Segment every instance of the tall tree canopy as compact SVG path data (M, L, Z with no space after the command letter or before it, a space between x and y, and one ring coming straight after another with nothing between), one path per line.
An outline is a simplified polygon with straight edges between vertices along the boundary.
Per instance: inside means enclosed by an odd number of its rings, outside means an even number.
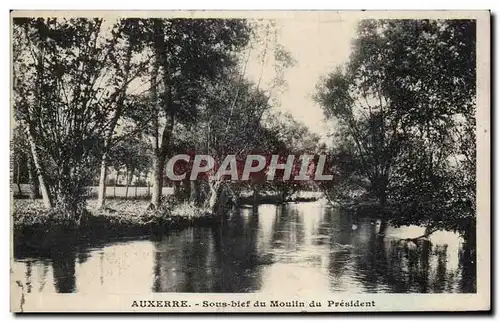
M318 87L317 99L328 118L335 122L337 133L336 151L354 161L346 175L362 186L384 206L389 202L399 209L391 220L396 224L414 223L443 228L465 231L466 225L474 224L475 184L475 149L474 122L476 97L475 22L466 20L365 20L359 24L358 35L353 44L353 52L348 63L327 76Z
M81 196L85 186L93 176L94 172L88 169L96 169L96 156L101 154L102 138L110 128L110 117L123 103L125 90L133 76L128 76L132 70L136 77L142 71L141 64L131 69L132 53L133 49L131 42L126 41L129 30L127 22L120 20L107 29L103 27L103 19L15 18L13 30L14 90L14 109L16 121L26 130L45 205L49 208L55 205L64 208L69 217L81 210L84 204Z

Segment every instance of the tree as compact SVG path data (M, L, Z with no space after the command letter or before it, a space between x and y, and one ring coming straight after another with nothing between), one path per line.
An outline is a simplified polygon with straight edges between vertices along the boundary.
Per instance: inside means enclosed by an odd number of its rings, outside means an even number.
M11 167L13 170L12 172L13 180L16 184L19 192L19 196L22 196L21 182L24 182L26 178L23 178L23 174L25 174L27 169L28 171L30 166L26 167L26 165L30 162L29 157L29 148L26 143L25 136L23 129L18 126L13 129L12 142L12 153L11 157L12 162Z
M238 74L232 77L228 75L225 82L216 84L206 103L206 108L203 113L201 125L197 128L205 134L198 133L203 140L199 152L204 151L215 159L216 164L221 165L222 160L229 155L233 155L238 159L244 156L250 151L259 146L260 131L262 115L270 108L268 97L253 84L239 79ZM222 191L224 178L214 179L209 178L207 184L208 191L204 207L207 213L214 213ZM229 195L234 191L227 185ZM235 98L234 93L238 93L238 99Z
M284 88L284 71L295 63L290 54L277 42L276 31L273 21L267 21L263 23L252 22L252 36L240 59L240 64L226 68L219 78L207 83L206 90L207 95L199 111L199 117L196 124L197 131L192 130L195 135L194 139L196 151L201 151L211 155L219 165L226 156L234 155L236 159L241 161L250 152L269 153L269 147L267 140L269 132L263 124L266 113L270 111L273 105L277 105L274 94ZM238 198L238 192L242 184L219 178L209 178L207 184L206 200L204 208L207 213L215 213L218 205L225 204L222 194L234 200ZM254 53L259 60L260 74L255 82L246 79L246 71L249 58ZM269 82L265 83L262 78L262 73L265 67L270 67L273 72L270 77Z
M149 64L149 57L145 47L146 40L141 29L140 20L131 18L119 20L116 25L114 33L121 37L110 56L112 67L115 73L117 90L114 94L116 102L113 106L113 110L107 116L108 120L103 135L97 207L102 207L105 203L105 196L107 176L109 152L116 144L119 144L123 136L115 133L120 121L131 113L130 110L138 107L137 102L137 98L128 91L130 84L142 76L147 72ZM139 128L144 125L140 122L148 122L146 117L137 122ZM133 130L129 133L124 136L130 136L135 134L138 130Z
M354 56L347 67L345 72L340 68L326 78L318 92L317 99L324 109L326 117L337 120L338 131L343 136L341 145L345 148L345 152L351 154L353 158L358 160L356 168L352 168L354 175L362 176L369 181L368 191L377 198L381 206L385 207L387 200L387 188L389 184L392 170L395 161L401 147L402 137L400 130L401 118L390 111L390 98L386 94L387 90L378 78L384 79L380 70L383 66L381 62L370 64L372 57ZM388 55L384 48L376 48L375 56ZM357 50L364 55L365 51ZM387 60L392 58L381 56ZM392 84L388 84L389 90Z
M315 160L316 156L319 151L319 144L320 140L319 136L313 133L303 124L295 120L291 114L277 111L266 118L264 125L268 130L269 140L274 146L267 149L269 154L280 154L284 164L288 155L295 155L295 161L291 176L291 180L283 180L282 171L277 172L274 180L265 185L268 189L273 190L280 196L283 203L287 200L296 192L309 186L311 181L294 180L293 178L298 175L301 169L301 164L298 159L303 155L310 155L315 157L310 160L312 164Z
M13 35L14 69L14 110L16 120L25 128L44 203L47 208L58 207L70 223L77 223L85 206L84 191L85 187L95 175L103 146L102 138L109 129L109 116L119 105L124 89L129 82L117 68L120 42L122 35L120 24L115 24L109 29L103 28L103 19L15 18Z
M125 197L128 198L128 191L134 174L139 174L141 173L150 167L150 146L145 140L137 136L128 136L116 143L109 152L109 164L118 170L124 168L126 183L126 190Z
M453 215L452 209L464 209L456 203L451 204L445 200L469 199L465 204L476 204L470 200L475 197L475 188L469 180L466 188L457 186L460 169L467 173L466 177L473 178L475 170L474 144L465 150L465 145L474 141L475 81L475 25L473 21L401 20L367 20L360 23L352 54L347 65L331 74L319 85L317 99L324 109L326 116L337 122L339 131L344 137L338 146L355 161L356 167L351 168L351 174L369 181L368 192L376 196L383 207L389 197L397 209L392 218L394 224L420 224L436 228L453 228L465 233L468 229L463 223L473 224L475 216L473 208L466 211L466 219L462 220ZM443 209L442 216L435 217L436 209Z
M177 122L190 122L196 118L197 110L203 98L204 84L217 77L224 68L235 64L234 54L248 42L249 29L244 20L226 19L148 19L140 21L142 28L150 35L149 40L154 56L151 72L151 83L150 100L152 105L153 125L150 131L152 135L153 167L153 187L151 204L155 207L159 205L163 182L163 171L166 157L173 142L173 131ZM161 88L156 86L157 83L161 84Z
M405 158L401 160L401 167L398 176L406 179L398 181L393 190L396 201L400 198L407 199L409 186L420 192L410 202L400 203L399 211L404 215L395 217L395 223L408 222L425 225L430 229L446 229L460 232L467 242L475 245L475 225L476 211L475 207L476 187L475 173L476 169L475 123L476 71L475 41L476 29L475 22L468 20L455 20L451 21L424 21L416 26L405 26L405 30L416 30L422 36L411 44L412 55L410 57L414 62L415 76L408 78L404 88L408 91L413 90L409 100L413 106L418 107L418 113L414 112L407 117L406 130L413 143L405 146ZM426 92L427 96L415 94L417 88ZM413 166L409 166L407 160L415 160Z

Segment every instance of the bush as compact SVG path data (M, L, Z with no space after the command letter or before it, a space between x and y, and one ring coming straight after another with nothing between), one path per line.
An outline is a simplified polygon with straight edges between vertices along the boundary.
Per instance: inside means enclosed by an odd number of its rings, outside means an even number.
M93 231L98 234L127 234L134 231L142 233L171 227L175 229L196 223L210 222L213 218L205 216L202 209L189 202L181 202L171 195L163 198L159 207L155 209L148 207L149 201L108 200L105 208L95 209L95 201L90 200L84 210L80 211L81 215L75 219L59 208L48 210L44 209L42 200L16 200L14 206L13 223L15 230L32 229L43 231L52 231L54 227L69 228L77 228L83 231Z
M78 212L78 217L76 218L63 207L57 205L53 208L48 210L44 208L43 203L39 200L16 200L14 205L13 220L13 224L14 228L33 226L59 226L70 227L78 225L83 218L91 215L87 209L80 209Z
M203 216L204 215L203 210L199 207L198 207L191 202L183 202L181 203L176 205L173 209L170 215L170 216L175 217L179 217L188 219L199 218Z

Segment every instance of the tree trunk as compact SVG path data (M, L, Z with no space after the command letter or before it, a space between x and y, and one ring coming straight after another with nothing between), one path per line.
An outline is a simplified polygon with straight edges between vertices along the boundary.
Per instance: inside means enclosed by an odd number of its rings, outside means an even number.
M125 199L128 199L128 194L130 179L129 181L130 177L130 174L128 168L126 168L126 186L125 195Z
M477 256L476 251L477 247L476 243L477 243L476 227L475 224L471 224L468 231L463 234L464 242L462 254L462 259L463 267L462 271L465 276L477 276ZM474 293L477 289L477 284L472 280L470 281L463 281L465 288Z
M153 120L154 131L153 146L154 155L153 174L153 189L151 203L152 207L157 207L161 201L163 182L163 172L167 153L170 147L175 120L175 115L173 111L173 103L172 90L173 86L171 77L172 71L168 57L170 53L170 49L169 45L165 40L164 23L158 19L154 19L153 23L154 33L154 47L155 57L151 77L151 93L150 97L155 109L154 113L156 114ZM158 104L158 93L156 84L160 63L163 68L162 80L163 86L163 99L162 110L167 119L160 134L159 118L160 112Z
M100 177L99 180L98 195L97 208L101 208L104 207L105 203L106 195L106 191L107 169L107 153L105 152L104 151L101 161Z
M117 104L117 108L114 115L111 120L109 129L106 133L104 144L104 148L103 155L101 161L101 167L99 183L98 194L98 198L97 207L100 208L104 206L106 197L107 164L107 152L110 147L113 134L118 121L121 117L123 110L123 105L125 98L127 90L128 85L126 85L122 88ZM131 60L132 56L132 47L129 45L127 49L127 52L125 64L125 70L124 85L129 81L130 65ZM114 197L116 197L116 183L115 181L114 190Z
M209 183L210 191L209 197L206 204L205 208L207 213L210 215L214 215L216 212L216 208L218 204L219 199L222 185L221 186L221 181L213 181Z
M113 191L113 197L116 198L116 187L118 179L118 171L116 171L114 184Z
M174 197L178 200L179 200L183 201L189 199L190 201L190 186L184 181L174 181L173 185L174 191Z
M464 243L464 247L471 250L474 250L478 247L476 246L477 240L476 226L477 225L473 224L469 226L469 230L464 233L463 235Z
M379 235L385 235L388 225L387 210L386 212L387 196L386 194L385 189L379 193L379 199L381 223L379 230Z
M287 196L286 188L284 185L281 190L280 196L281 202L281 203L285 203L286 202Z
M178 181L173 181L172 184L173 196L178 199L180 198L180 193L181 189L180 184L182 184Z
M28 168L28 173L30 188L30 199L36 199L40 198L40 194L39 185L37 181L35 170L31 159L29 157L27 162Z
M53 205L52 204L51 196L50 196L48 187L45 179L43 170L39 161L38 153L34 141L33 137L30 131L28 129L27 134L29 143L31 151L33 161L36 171L39 183L39 185L42 195L44 205L46 209L51 209Z
M386 229L387 231L388 224L386 219L381 219L381 222L379 230L379 235L385 235Z
M190 183L190 202L196 205L198 204L198 198L199 200L198 193L198 185L197 181L193 180L191 180Z
M29 147L30 145L31 155L38 179L39 185L42 195L43 203L46 209L50 209L53 207L52 203L52 199L50 195L48 185L45 179L45 173L39 158L38 153L33 135L33 125L30 120L31 118L28 112L27 115L27 124L26 131ZM44 63L40 64L43 60L44 51L43 49L39 51L38 58L39 66L37 67L38 71L36 74L36 84L35 105L39 105L41 102L41 85L43 74L43 69Z
M152 120L154 129L153 142L153 173L152 171L153 190L151 194L150 190L150 186L148 183L148 194L151 195L151 199L150 208L157 208L160 203L160 199L162 191L162 179L163 165L161 161L162 160L160 152L159 137L159 117L158 96L157 81L161 57L158 48L155 48L155 57L153 62L153 66L150 83L151 87L150 92L150 99L153 106L155 115ZM161 26L157 26L161 22L155 21L155 33L158 38L164 37L160 29Z
M161 154L155 156L153 162L153 187L152 192L151 203L156 209L160 205L163 185L163 174L164 164L165 158Z
M259 192L257 187L254 183L253 190L253 196L252 194L253 199L253 203L254 205L258 205L259 203Z
M22 190L20 185L20 181L21 163L19 159L17 160L17 165L16 182L18 190L18 194L20 197L24 194L22 194Z

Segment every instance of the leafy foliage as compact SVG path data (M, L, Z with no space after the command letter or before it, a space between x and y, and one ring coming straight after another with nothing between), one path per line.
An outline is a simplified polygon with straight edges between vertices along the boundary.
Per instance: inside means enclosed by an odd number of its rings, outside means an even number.
M337 126L336 156L351 160L349 166L339 160L337 168L346 183L368 183L364 191L376 197L383 206L388 200L394 210L393 224L420 224L432 227L449 229L462 232L471 231L475 225L475 143L474 128L476 82L475 67L475 22L466 20L367 20L360 23L349 62L325 78L318 87L317 99L328 118L335 121Z

